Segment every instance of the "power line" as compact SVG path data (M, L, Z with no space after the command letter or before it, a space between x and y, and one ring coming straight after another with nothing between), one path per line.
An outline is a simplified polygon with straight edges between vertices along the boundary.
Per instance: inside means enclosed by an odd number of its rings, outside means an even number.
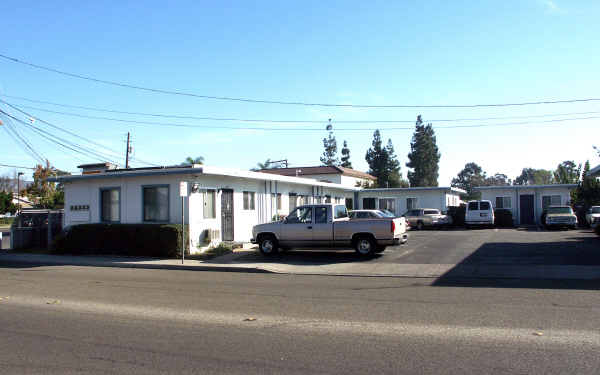
M8 115L5 111L0 110L0 114L1 113L9 117L6 122L6 129L9 134L17 144L19 144L25 153L30 155L33 159L38 161L40 164L44 164L45 158L32 147L30 143L21 136L13 125L11 120L12 116Z
M0 164L0 167L7 167L19 169L26 169L35 170L36 168L20 166L10 165L4 164Z
M204 99L262 104L290 105L299 106L336 107L367 108L464 108L497 107L522 106L555 104L576 103L600 101L600 98L590 98L576 99L535 101L508 103L482 104L440 105L408 105L404 104L394 105L341 104L339 103L318 103L295 101L269 100L222 96L204 95L192 93L180 90L170 90L153 88L135 85L116 81L100 79L95 77L72 73L57 69L32 63L12 57L6 55L0 54L0 58L16 63L74 78L115 86L148 92L164 94L175 95Z
M67 104L33 99L17 96L2 94L5 97L35 103L51 105L61 107L94 111L130 115L182 119L217 121L246 122L261 123L302 123L323 124L327 121L321 120L296 120L284 119L280 120L266 119L252 119L229 117L215 117L165 114L142 112L135 112L95 107L84 106ZM431 119L426 122L454 122L477 121L505 120L514 119L543 118L550 117L595 114L600 113L600 111L590 111L586 112L581 112L559 113L536 115L520 116L513 116L474 118ZM342 123L349 124L359 124L368 123L372 124L397 123L415 123L415 120L393 120L333 120L334 125ZM19 106L26 108L49 112L52 110L42 108L24 105ZM0 99L0 102L9 103Z
M283 128L279 127L243 127L221 126L190 124L177 124L171 123L131 120L123 119L99 116L92 116L68 112L56 111L41 109L36 109L46 112L75 117L109 121L128 123L139 125L161 126L174 127L209 129L249 130L278 131L315 131L319 132L323 131L323 127L315 128L309 128L289 127ZM436 126L435 130L443 129L466 128L492 127L503 126L527 125L547 123L583 120L596 119L600 118L600 116L590 116L586 117L581 117L557 119L538 121L511 122L503 123L485 124L463 125ZM397 127L375 128L367 128L362 127L358 128L336 128L335 131L356 131L395 130L414 130L414 127ZM7 103L1 100L1 102Z
M104 152L97 151L96 153L101 156L104 155L107 161L111 158L118 157L119 153L101 144L65 129L51 123L33 115L26 112L20 109L20 108L0 99L0 103L1 102L5 104L24 115L34 119L49 126L53 128L97 146L109 151L110 152L116 155L109 155ZM147 164L153 166L159 166L153 163L147 162L137 158L131 158L144 164ZM63 140L67 142L69 141Z

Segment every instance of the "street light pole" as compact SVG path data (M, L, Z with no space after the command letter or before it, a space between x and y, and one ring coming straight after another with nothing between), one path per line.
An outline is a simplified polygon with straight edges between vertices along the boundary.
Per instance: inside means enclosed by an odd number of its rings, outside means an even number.
M18 172L17 177L17 214L20 214L21 209L20 196L20 176L24 175L24 173L22 172Z

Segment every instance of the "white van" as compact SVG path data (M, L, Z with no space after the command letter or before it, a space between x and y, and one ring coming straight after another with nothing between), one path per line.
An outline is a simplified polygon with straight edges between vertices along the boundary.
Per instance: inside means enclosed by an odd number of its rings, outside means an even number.
M467 226L476 225L490 225L490 226L494 224L494 214L493 207L491 201L487 200L479 200L475 201L469 201L466 208L465 219L465 223Z

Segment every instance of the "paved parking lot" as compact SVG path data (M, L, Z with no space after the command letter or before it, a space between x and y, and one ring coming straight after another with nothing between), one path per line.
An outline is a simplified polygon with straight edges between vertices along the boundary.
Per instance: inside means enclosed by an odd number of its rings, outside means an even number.
M361 259L352 251L292 250L268 259L256 252L237 258L236 262L265 262L312 265L357 262L363 263L410 264L457 264L482 265L600 265L600 238L589 230L539 231L535 228L531 229L518 229L435 230L410 231L408 243L400 246L388 247L384 253L369 259Z

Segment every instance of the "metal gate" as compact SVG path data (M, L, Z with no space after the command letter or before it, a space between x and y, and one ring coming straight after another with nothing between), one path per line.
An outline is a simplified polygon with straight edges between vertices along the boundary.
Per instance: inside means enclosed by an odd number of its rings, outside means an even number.
M233 200L233 190L229 189L223 189L221 193L221 225L222 241L234 241L234 222L233 215L234 211Z
M534 205L534 195L520 195L520 204L519 208L520 214L520 225L531 225L535 224Z

